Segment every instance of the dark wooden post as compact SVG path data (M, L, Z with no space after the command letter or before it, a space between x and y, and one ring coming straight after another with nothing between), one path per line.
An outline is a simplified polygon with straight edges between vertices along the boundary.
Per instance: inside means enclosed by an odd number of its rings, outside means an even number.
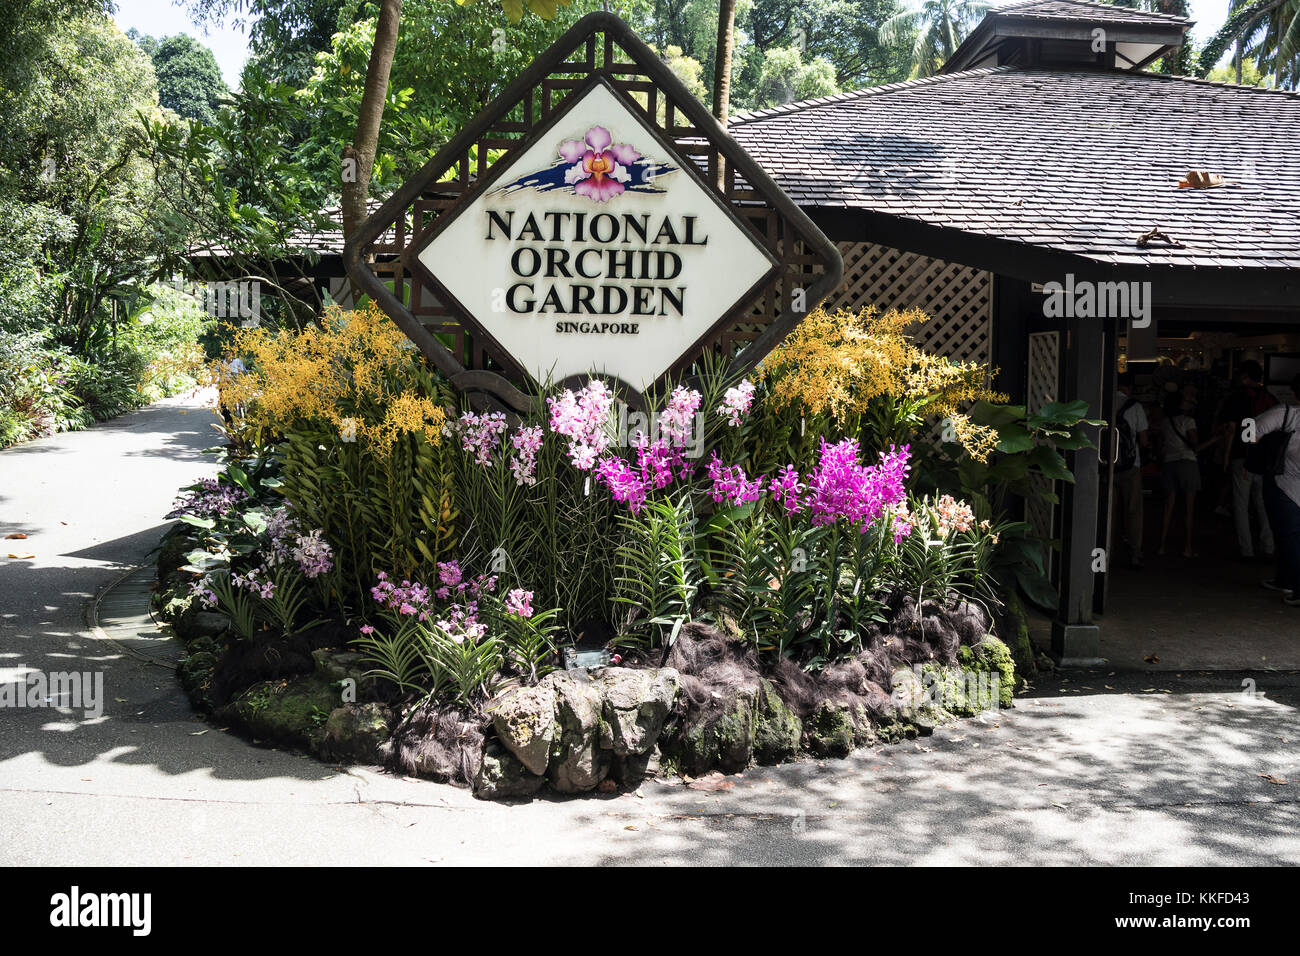
M998 373L993 385L996 390L1007 394L1011 404L1023 404L1027 399L1028 353L1028 318L1031 308L1041 309L1041 296L1034 297L1028 282L995 274L993 280L992 357Z
M1101 472L1097 449L1085 448L1068 454L1068 464L1075 478L1074 484L1064 483L1063 499L1061 595L1057 618L1052 626L1052 653L1063 662L1079 664L1096 660L1100 654L1099 630L1093 619L1094 568ZM1066 330L1064 391L1067 398L1087 400L1091 417L1100 417L1103 407L1104 357L1105 330L1103 321L1095 318L1070 318ZM1094 444L1100 440L1100 428L1090 425L1086 431Z

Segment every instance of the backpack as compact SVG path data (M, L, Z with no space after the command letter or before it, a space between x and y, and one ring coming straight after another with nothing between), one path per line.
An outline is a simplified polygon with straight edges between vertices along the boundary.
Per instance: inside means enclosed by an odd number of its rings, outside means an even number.
M1138 403L1136 398L1130 398L1119 411L1117 419L1119 438L1119 447L1117 457L1113 469L1118 472L1124 472L1130 470L1138 465L1139 457L1138 439L1132 424L1127 417L1127 412Z
M1282 427L1263 436L1247 447L1244 464L1247 471L1254 474L1273 476L1281 475L1285 472L1287 451L1293 432L1287 428L1291 415L1291 407L1285 411Z

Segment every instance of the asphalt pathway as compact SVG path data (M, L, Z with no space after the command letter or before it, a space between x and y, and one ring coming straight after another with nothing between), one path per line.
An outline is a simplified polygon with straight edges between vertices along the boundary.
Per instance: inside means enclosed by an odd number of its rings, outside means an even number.
M58 436L0 452L0 534L26 533L0 543L0 684L24 680L30 671L103 673L104 713L92 717L65 707L0 708L0 864L611 864L889 863L894 864L1259 864L1300 862L1300 692L1295 675L1202 675L1079 673L1040 689L1011 710L945 727L929 739L857 753L846 761L808 761L703 783L715 790L653 781L634 794L539 800L517 805L484 804L457 788L360 769L336 769L302 756L252 746L195 717L165 658L86 627L86 607L96 594L148 561L177 488L215 469L202 449L216 442L212 415L194 398L165 402L85 432Z

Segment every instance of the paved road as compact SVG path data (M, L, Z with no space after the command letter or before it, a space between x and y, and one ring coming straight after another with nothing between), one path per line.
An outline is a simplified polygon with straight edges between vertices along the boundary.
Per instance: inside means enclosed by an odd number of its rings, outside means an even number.
M654 782L633 794L507 806L477 802L462 790L362 769L340 771L301 756L253 747L195 718L172 674L87 633L82 614L88 598L146 558L176 488L213 468L200 449L212 443L211 418L195 401L173 401L96 428L0 452L0 534L21 530L30 536L0 549L0 682L20 680L27 671L103 670L107 703L100 718L49 709L0 709L0 864L242 864L637 863L1190 864L1300 863L1300 688L1294 675L1259 676L1256 695L1244 694L1239 675L1074 675L997 716L943 728L928 740L859 753L847 761L810 761L728 777L731 789L710 792ZM31 561L3 558L11 549L36 553Z

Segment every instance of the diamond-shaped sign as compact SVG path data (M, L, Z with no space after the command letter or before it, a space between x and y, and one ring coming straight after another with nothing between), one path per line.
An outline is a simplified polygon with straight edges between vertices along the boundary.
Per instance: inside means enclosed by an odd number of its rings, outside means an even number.
M595 11L576 23L347 239L344 256L349 273L456 387L524 412L531 400L514 385L523 374L554 383L593 372L622 380L631 401L670 372L680 372L714 342L734 353L734 368L747 371L841 281L843 265L837 249L727 133L654 52L616 15Z
M559 381L593 371L613 376L641 391L665 374L688 348L753 295L779 267L776 259L700 179L693 164L684 162L603 78L596 78L533 136L531 144L508 162L501 162L473 200L445 218L416 246L416 256L429 275L500 348L539 381Z

